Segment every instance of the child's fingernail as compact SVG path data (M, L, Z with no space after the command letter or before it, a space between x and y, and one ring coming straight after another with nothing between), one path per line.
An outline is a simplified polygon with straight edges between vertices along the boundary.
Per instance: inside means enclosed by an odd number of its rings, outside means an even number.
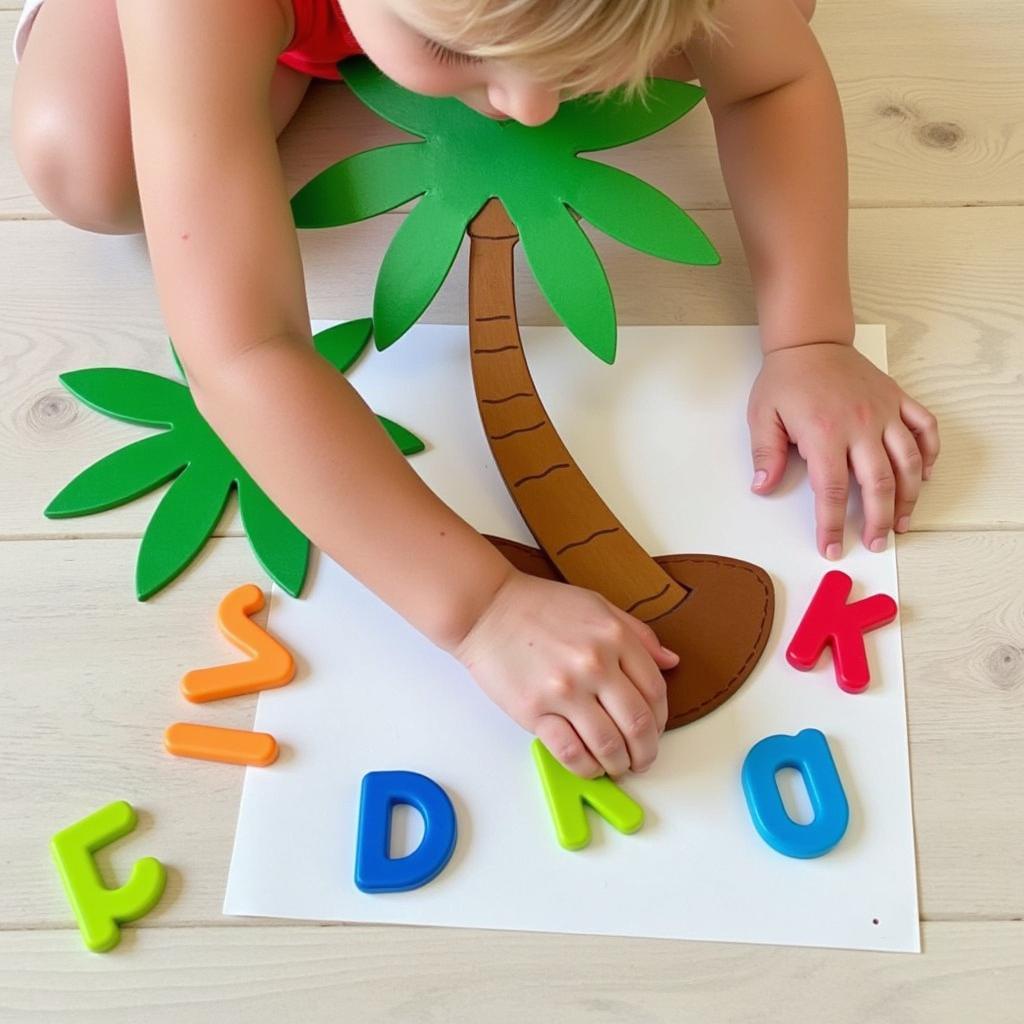
M662 653L665 657L670 658L678 659L678 655L666 647L662 645L661 650Z
M870 550L875 553L881 553L887 548L887 536L882 537L877 537L870 543Z
M839 542L834 542L829 544L826 550L826 556L828 560L835 561L841 557L842 553L842 546Z
M929 480L932 474L932 466L924 466L922 474L924 480L927 481Z
M767 479L767 472L763 469L756 472L753 479L753 487L756 489L762 487Z
M896 531L900 533L904 533L909 529L910 521L909 516L905 515L899 518L896 524Z

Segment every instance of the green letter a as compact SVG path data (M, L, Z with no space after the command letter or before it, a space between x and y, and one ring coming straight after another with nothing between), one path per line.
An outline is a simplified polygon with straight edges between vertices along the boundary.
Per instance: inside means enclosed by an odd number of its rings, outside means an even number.
M588 804L620 832L627 834L637 831L644 822L644 810L606 775L596 779L584 779L569 771L554 758L539 739L535 739L531 747L560 845L569 850L583 849L590 841L590 830L584 806Z

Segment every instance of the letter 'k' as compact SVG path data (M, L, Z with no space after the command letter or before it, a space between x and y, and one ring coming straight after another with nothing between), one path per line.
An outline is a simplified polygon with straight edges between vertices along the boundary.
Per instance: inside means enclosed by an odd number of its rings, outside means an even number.
M786 656L791 666L806 672L815 666L827 645L831 646L836 677L839 687L848 693L860 693L868 686L870 675L863 633L893 621L897 613L897 604L889 595L877 594L850 604L846 603L852 588L852 579L843 572L832 570L824 576L787 649Z

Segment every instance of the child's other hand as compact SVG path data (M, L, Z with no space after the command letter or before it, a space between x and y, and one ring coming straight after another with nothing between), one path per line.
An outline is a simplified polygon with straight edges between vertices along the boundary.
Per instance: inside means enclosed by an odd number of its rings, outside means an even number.
M873 551L885 550L891 528L905 533L923 481L929 478L940 449L936 418L849 344L819 343L769 352L751 392L748 411L755 476L752 488L758 494L770 494L783 475L791 441L808 464L809 481L815 495L817 547L820 553L833 560L841 557L850 468L862 489L864 520L863 543Z
M536 735L562 764L580 776L621 775L628 769L644 771L652 764L667 717L666 685L661 670L676 666L679 657L661 646L652 629L592 591L533 577L513 569L481 616L454 652L486 693L519 724Z

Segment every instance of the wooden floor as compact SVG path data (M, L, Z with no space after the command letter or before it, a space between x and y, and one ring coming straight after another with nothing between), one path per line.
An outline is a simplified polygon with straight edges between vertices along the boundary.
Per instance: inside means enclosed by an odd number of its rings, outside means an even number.
M99 364L169 371L167 347L141 242L93 237L50 220L18 175L9 146L10 59L0 61L0 728L0 1021L317 1021L647 1021L1012 1022L1024 1013L1024 172L1024 15L1019 0L822 0L815 24L840 85L850 139L853 273L858 320L888 324L893 375L940 417L945 451L899 552L924 945L922 956L439 930L246 922L219 914L241 782L240 769L171 760L161 751L161 731L182 712L176 684L184 670L224 657L211 617L222 593L257 574L232 510L219 538L177 584L144 606L132 598L133 556L155 498L86 520L47 521L41 511L60 486L88 462L140 434L80 407L59 387L59 372ZM696 274L602 242L623 323L744 323L753 320L749 285L715 157L708 116L701 110L661 136L612 155L689 205L724 254L721 269ZM106 957L85 953L46 851L52 832L117 797L141 808L141 827L102 861L120 873L142 854L158 855L170 868L169 890L159 906ZM367 316L374 269L399 213L348 229L302 237L313 317ZM295 185L338 156L397 135L351 105L340 86L317 89L282 143L289 177ZM464 260L428 314L431 321L465 318ZM248 726L254 704L242 700L188 717ZM522 321L548 323L552 316L525 274L520 283ZM16 0L0 0L0 39L13 33Z

